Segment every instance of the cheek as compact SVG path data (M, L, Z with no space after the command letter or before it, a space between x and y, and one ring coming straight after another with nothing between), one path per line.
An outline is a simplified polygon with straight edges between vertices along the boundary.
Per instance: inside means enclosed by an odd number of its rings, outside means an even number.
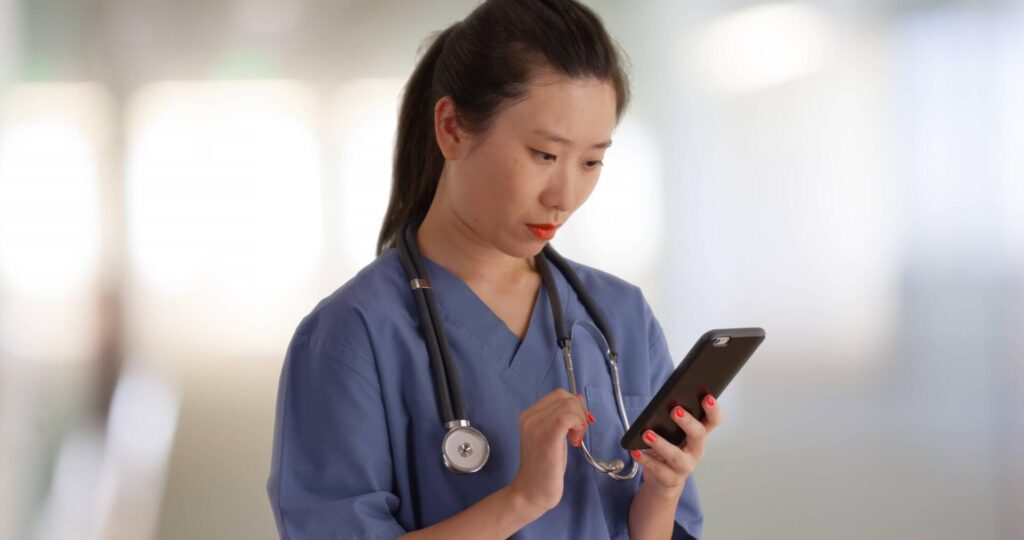
M486 207L487 211L496 216L506 216L518 214L522 208L528 205L533 194L530 189L535 183L531 181L529 166L513 158L506 158L501 161L495 161L495 165L482 175L486 200L482 202L481 207Z
M536 195L533 188L538 184L528 164L510 159L502 173L500 189L504 197L504 203L509 206L520 207L527 205Z
M530 180L529 167L515 159L481 155L479 159L461 171L462 184L453 197L456 209L462 218L478 227L487 228L489 223L504 223L522 213L521 209L528 206L530 197L536 195L529 191L532 184Z

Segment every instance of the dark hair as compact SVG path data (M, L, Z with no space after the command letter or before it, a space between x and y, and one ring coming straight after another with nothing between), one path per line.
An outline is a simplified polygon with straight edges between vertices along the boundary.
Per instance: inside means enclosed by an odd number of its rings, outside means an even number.
M593 78L610 82L616 91L616 120L620 118L629 101L628 82L617 47L606 31L600 19L591 9L573 0L486 0L465 18L437 34L405 85L400 110L394 156L391 195L378 239L377 254L394 245L394 235L409 220L422 220L426 215L435 193L444 162L434 131L434 106L441 97L451 95L460 127L472 133L485 133L499 108L526 96L530 77L543 68L573 79Z

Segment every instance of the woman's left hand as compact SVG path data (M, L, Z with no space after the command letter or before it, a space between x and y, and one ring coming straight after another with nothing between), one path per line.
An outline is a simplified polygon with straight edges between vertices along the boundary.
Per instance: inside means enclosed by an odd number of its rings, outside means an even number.
M699 421L679 406L673 409L670 415L686 434L684 442L678 446L671 443L649 429L644 434L644 439L650 448L643 451L633 450L633 457L644 467L643 474L644 483L641 489L655 490L661 495L678 498L682 493L687 479L704 455L707 435L723 422L723 412L712 396L708 394L701 403L705 413L705 420Z

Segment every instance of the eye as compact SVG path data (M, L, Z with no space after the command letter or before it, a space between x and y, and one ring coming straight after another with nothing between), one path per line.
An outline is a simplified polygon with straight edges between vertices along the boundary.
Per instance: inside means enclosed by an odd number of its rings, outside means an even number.
M543 160L553 162L556 160L557 156L553 154L530 148L531 150Z
M586 161L586 167L589 169L594 169L600 166L601 168L604 165L602 160L594 160L590 161Z

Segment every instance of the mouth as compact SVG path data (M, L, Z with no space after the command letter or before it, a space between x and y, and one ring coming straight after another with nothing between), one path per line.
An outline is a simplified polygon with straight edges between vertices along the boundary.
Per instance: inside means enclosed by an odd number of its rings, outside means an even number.
M558 225L547 223L541 223L539 224L527 224L527 227L537 239L547 241L552 239L560 225Z

